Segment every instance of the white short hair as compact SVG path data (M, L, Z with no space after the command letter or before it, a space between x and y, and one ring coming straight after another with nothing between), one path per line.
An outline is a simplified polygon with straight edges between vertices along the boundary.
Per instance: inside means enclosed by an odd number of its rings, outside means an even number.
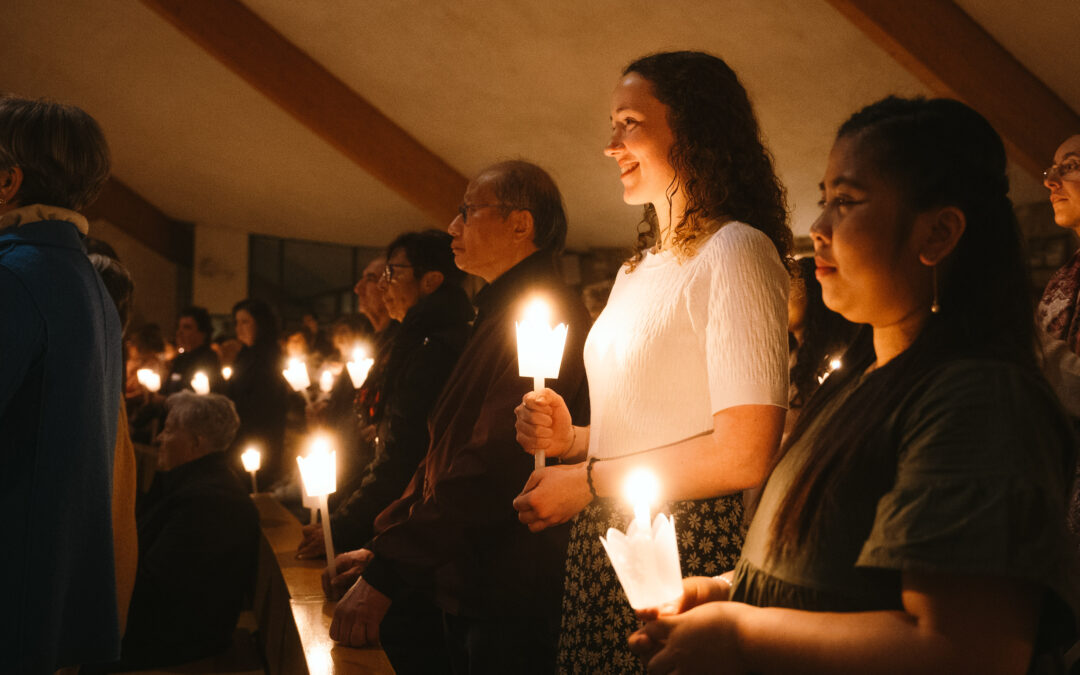
M225 451L235 438L240 422L233 402L225 396L214 394L199 395L189 391L181 391L170 396L166 401L170 419L173 418L177 426L198 437L205 439L211 451Z

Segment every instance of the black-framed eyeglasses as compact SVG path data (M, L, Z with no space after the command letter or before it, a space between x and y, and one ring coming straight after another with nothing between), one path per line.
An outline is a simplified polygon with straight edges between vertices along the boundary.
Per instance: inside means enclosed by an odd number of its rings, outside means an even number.
M458 208L458 212L461 217L463 223L467 223L468 219L469 213L482 208L495 207L499 207L504 209L515 210L523 208L512 205L503 203L473 204L462 203Z
M1071 160L1057 164L1052 165L1043 172L1044 181L1060 181L1064 179L1075 180L1080 180L1080 160L1071 159Z
M407 268L412 269L413 265L387 263L384 268L381 277L382 280L388 283L394 280L394 271L395 268Z

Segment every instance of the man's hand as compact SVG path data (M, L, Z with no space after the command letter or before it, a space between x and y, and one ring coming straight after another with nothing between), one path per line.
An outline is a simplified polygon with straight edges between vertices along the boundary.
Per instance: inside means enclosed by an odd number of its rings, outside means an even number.
M298 548L296 556L299 559L313 559L325 556L325 549L322 526L318 523L313 523L302 527L302 540Z
M561 457L571 451L574 437L571 416L563 398L553 390L546 388L539 393L529 392L524 396L521 404L515 408L516 424L516 440L529 455L543 450L549 458Z
M336 557L334 566L335 574L332 580L329 575L329 570L324 570L322 574L322 582L324 591L328 598L337 599L356 582L368 563L373 557L373 553L366 548L340 554Z
M379 626L391 604L391 600L386 596L368 584L364 579L360 578L348 591L337 605L330 628L330 637L343 644L353 647L379 644Z
M513 502L513 506L519 513L519 520L529 526L530 531L537 532L549 527L566 522L587 506L592 500L585 475L586 465L582 464L551 466L537 470L532 473L521 493Z

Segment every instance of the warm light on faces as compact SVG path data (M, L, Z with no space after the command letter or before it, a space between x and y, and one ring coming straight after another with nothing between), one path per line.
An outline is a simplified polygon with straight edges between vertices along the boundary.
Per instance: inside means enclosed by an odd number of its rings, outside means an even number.
M193 350L197 348L203 344L206 336L198 330L198 326L194 318L185 316L179 319L176 334L176 339L177 347L185 352Z
M911 241L912 219L902 207L902 197L898 189L886 180L867 159L869 153L859 153L858 140L840 138L831 151L823 185L822 213L810 229L815 250L816 276L821 285L825 305L854 323L868 323L878 327L893 325L923 308L929 311L930 287L930 270L921 263Z
M1056 224L1080 232L1080 133L1069 138L1060 146L1055 154L1054 163L1058 170L1058 175L1044 180L1044 185L1051 191L1049 196Z
M455 264L462 270L491 282L512 265L514 261L515 247L513 236L513 227L508 218L502 215L506 212L498 207L499 201L489 178L481 176L471 182L464 195L463 203L468 209L468 222L458 214L446 229L452 237L452 248L455 258Z
M652 84L639 74L631 72L620 80L613 93L611 113L611 140L604 150L606 155L616 160L624 190L624 201L628 204L640 205L650 203L660 208L666 203L675 178L675 172L669 162L669 155L675 139L667 120L668 108L654 96Z
M382 289L384 302L390 317L399 321L404 320L408 310L416 304L421 296L420 284L409 262L404 249L398 248L390 257L389 264L393 266L393 277L389 282L384 279L379 283Z
M235 317L236 338L244 345L249 347L253 346L256 338L256 327L254 318L247 310L241 309L236 312Z

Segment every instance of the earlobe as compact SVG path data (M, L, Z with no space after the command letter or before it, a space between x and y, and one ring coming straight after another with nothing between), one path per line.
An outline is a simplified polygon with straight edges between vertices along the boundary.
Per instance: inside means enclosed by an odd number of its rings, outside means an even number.
M444 276L442 272L436 271L429 271L424 274L421 279L420 282L421 289L425 295L433 292L440 287L444 280Z
M519 209L511 212L511 219L513 235L515 240L532 242L534 239L534 225L532 213L529 210Z
M924 240L919 253L920 262L925 265L932 266L937 265L955 249L966 228L966 216L962 210L953 206L946 206L926 215L930 218Z
M0 172L0 204L6 204L11 203L20 190L23 179L23 173L20 167L15 166L11 168Z

